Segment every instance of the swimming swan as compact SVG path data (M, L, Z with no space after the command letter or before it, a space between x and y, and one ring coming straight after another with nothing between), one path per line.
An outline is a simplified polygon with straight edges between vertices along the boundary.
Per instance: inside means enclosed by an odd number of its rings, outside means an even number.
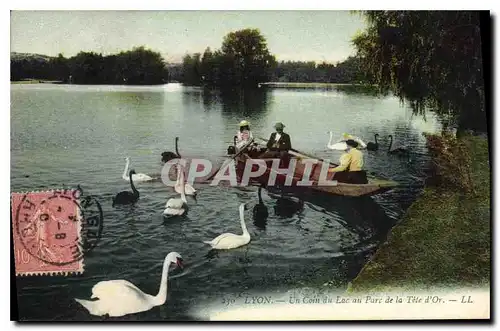
M187 201L185 193L185 188L184 173L182 165L176 163L177 169L177 179L180 183L181 193L181 198L171 198L167 201L163 215L168 217L184 215L188 211Z
M164 163L176 158L181 158L181 157L178 151L178 142L179 138L177 137L175 137L175 148L176 152L166 151L161 154L162 157L161 161Z
M410 152L406 149L402 147L391 150L393 141L393 136L389 134L390 142L389 146L388 151L389 154L398 155L408 155L409 153Z
M256 220L262 220L267 219L268 215L268 210L266 206L263 202L261 194L262 188L263 187L259 185L258 192L259 203L254 206L253 213L253 219Z
M184 192L187 196L188 195L196 196L197 192L195 188L188 183L187 184L184 180ZM174 186L175 191L180 194L182 189L181 186L182 186L181 183L179 175L177 176L177 180ZM179 172L179 169L176 170Z
M153 178L145 174L141 173L137 174L138 173L134 173L133 177L132 177L135 182L149 181L153 180ZM128 175L127 177L127 174L129 170L130 158L128 157L125 158L126 162L125 168L122 177L124 180L129 181L130 179Z
M368 142L367 146L367 150L371 151L375 151L378 150L379 146L377 139L377 137L380 135L376 134L374 135L375 139L375 143L371 142Z
M345 141L341 141L334 143L333 140L333 132L331 131L329 131L330 137L329 141L327 144L327 148L333 150L337 150L344 151L346 148L347 150L347 145Z
M238 235L230 233L225 233L220 235L214 239L210 241L204 241L205 244L209 244L214 249L233 249L238 247L243 246L249 243L251 239L249 232L247 230L244 218L244 212L247 208L246 209L246 204L242 203L239 207L240 218L241 226L243 231L243 235Z
M134 183L133 174L134 176L135 172L132 168L129 173L129 177L131 177L130 183L132 190L132 192L128 191L123 191L118 193L113 199L112 207L113 207L118 204L123 205L132 204L138 201L139 197L139 193L137 189L135 188Z
M108 315L113 317L117 317L149 310L156 306L162 305L166 302L167 294L169 268L171 264L175 264L182 269L182 258L180 254L176 252L171 252L166 256L164 261L160 286L158 294L154 296L145 293L131 283L125 280L116 280L102 281L93 286L91 299L99 299L92 301L88 300L74 299L88 310L90 314L98 316Z
M304 207L304 202L303 200L299 198L297 202L291 199L286 198L283 196L279 198L278 198L274 207L274 211L276 215L283 217L292 217L297 213L302 211Z

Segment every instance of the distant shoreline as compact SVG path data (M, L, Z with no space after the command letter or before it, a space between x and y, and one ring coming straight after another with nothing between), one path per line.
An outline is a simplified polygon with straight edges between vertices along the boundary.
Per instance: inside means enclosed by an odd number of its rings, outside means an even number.
M372 85L356 83L331 83L311 82L268 82L264 83L260 83L259 86L274 87L278 88L281 87L294 87L301 88L324 87L333 87L350 86L354 86L365 87L369 86L371 87L377 85Z
M60 81L52 81L44 80L32 79L30 80L12 81L9 83L14 84L64 84L64 82Z
M258 87L281 88L325 88L332 87L330 88L345 87L360 87L365 88L376 87L376 85L372 85L355 83L332 83L310 82L268 82L264 83L260 83ZM35 79L30 79L32 80L12 81L11 80L11 84L58 84L73 85L66 82L60 81L41 80ZM148 85L152 85L179 84L179 82L170 82L163 84L145 84ZM106 85L121 85L123 84L103 84ZM88 84L91 85L102 85L100 84ZM185 85L181 83L184 86L192 86L190 85ZM79 84L73 84L76 85L81 85Z

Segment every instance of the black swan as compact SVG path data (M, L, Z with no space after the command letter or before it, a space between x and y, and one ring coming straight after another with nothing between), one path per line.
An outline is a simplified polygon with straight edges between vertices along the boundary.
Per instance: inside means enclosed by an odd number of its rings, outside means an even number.
M234 136L233 141L233 145L228 146L227 153L228 155L232 155L236 154L236 144L237 136Z
M367 145L366 149L370 151L374 151L378 150L379 146L377 139L377 137L380 135L376 134L374 135L375 139L375 143L371 142L368 142Z
M300 198L298 202L297 202L291 199L290 199L282 197L277 199L276 204L274 207L275 214L282 217L291 217L295 214L303 210L304 204L304 203Z
M408 155L409 153L410 152L406 149L401 147L400 148L396 148L392 150L391 151L393 140L393 136L389 134L390 142L388 150L388 153L394 155Z
M161 161L165 163L173 159L177 158L181 158L181 156L178 151L178 143L179 137L176 137L175 140L175 153L170 151L163 152L161 155L162 157Z
M135 170L130 170L129 174L131 189L132 187L132 192L128 191L124 191L120 192L113 198L113 202L112 206L118 205L123 205L132 204L138 201L139 197L139 193L135 187L133 182L132 175L135 174Z
M266 206L263 202L261 194L262 189L261 185L258 190L258 193L259 203L254 206L253 211L253 219L256 220L262 220L267 218L268 216L268 210Z

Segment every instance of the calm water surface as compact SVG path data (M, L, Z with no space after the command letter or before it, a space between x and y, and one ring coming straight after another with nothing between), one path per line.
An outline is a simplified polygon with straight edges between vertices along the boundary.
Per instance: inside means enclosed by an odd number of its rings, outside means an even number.
M127 279L147 293L157 294L163 260L168 251L177 251L183 255L187 268L171 272L167 303L143 313L126 316L121 320L179 320L201 318L195 310L222 302L224 295L246 291L283 291L291 288L320 287L327 282L342 290L359 271L370 255L418 194L427 157L422 131L434 132L440 127L435 118L414 116L393 97L381 98L322 89L312 90L277 89L230 98L204 93L198 89L171 84L157 87L11 85L11 192L81 186L86 193L96 196L102 204L104 213L104 232L97 248L85 257L85 272L82 276L17 278L18 306L21 320L100 320L104 318L91 316L73 298L90 299L92 285L102 280ZM255 187L235 188L198 184L199 196L197 202L192 201L187 218L163 222L162 213L166 200L177 195L160 181L137 184L141 197L135 206L111 208L111 198L118 192L130 188L121 177L127 156L131 158L131 165L137 172L155 174L161 173L160 153L173 148L174 136L180 136L180 151L183 157L222 158L237 129L237 123L244 118L250 121L254 135L268 137L276 120L284 123L295 148L325 158L337 160L341 153L326 150L330 129L338 138L345 131L372 141L374 133L380 133L380 151L365 153L365 167L369 171L411 186L366 199L335 197L320 197L307 201L302 212L290 215L275 212L273 207L281 202L276 195L265 192L263 198L271 213L266 223L253 222L250 211L257 200ZM213 253L202 242L224 232L240 232L238 206L241 202L250 202L246 217L252 240L248 246L226 252ZM395 136L394 147L404 145L417 153L409 159L386 154L389 133Z

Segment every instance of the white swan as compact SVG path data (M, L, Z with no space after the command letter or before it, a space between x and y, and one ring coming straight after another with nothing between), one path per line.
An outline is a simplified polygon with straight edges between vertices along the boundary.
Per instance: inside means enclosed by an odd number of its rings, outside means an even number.
M180 190L181 198L170 198L165 205L165 209L163 213L164 216L173 216L182 215L186 213L188 209L186 196L185 193L185 188L184 173L182 165L176 163L177 169L177 180L180 184Z
M331 131L329 131L330 137L330 139L328 143L327 144L327 148L333 150L338 150L343 151L347 149L347 145L345 141L339 141L335 143L333 141L333 132Z
M243 235L238 235L230 233L225 233L220 235L214 239L210 241L204 241L205 244L211 245L213 249L231 249L243 246L249 243L251 239L249 232L247 230L244 218L244 212L247 208L246 209L246 204L241 204L239 207L240 218L241 226L243 231Z
M189 195L196 196L197 192L195 188L188 183L187 182L186 184L184 180L184 193L187 195ZM175 191L180 194L182 190L181 185L180 177L178 176L177 175L177 180L174 186ZM179 171L179 169L176 170Z
M141 173L137 173L132 175L132 180L135 182L145 181L149 181L153 180L153 178L145 174ZM130 162L130 159L131 158L127 157L125 158L126 162L125 168L123 173L122 178L127 181L130 181L130 179L128 175Z
M100 316L107 315L115 317L146 311L156 306L163 305L166 301L168 283L167 285L169 268L172 263L182 268L182 258L180 254L176 252L171 252L165 257L159 291L157 295L153 296L145 293L131 283L125 280L118 280L102 281L96 284L92 289L92 299L100 299L92 301L79 299L74 299L88 310L90 314Z
M330 139L327 145L328 148L332 150L339 150L344 151L347 147L346 141L347 139L351 139L355 141L359 144L358 149L365 149L367 146L359 137L344 133L343 136L343 140L341 140L335 143L333 143L333 132L329 130L330 138Z

